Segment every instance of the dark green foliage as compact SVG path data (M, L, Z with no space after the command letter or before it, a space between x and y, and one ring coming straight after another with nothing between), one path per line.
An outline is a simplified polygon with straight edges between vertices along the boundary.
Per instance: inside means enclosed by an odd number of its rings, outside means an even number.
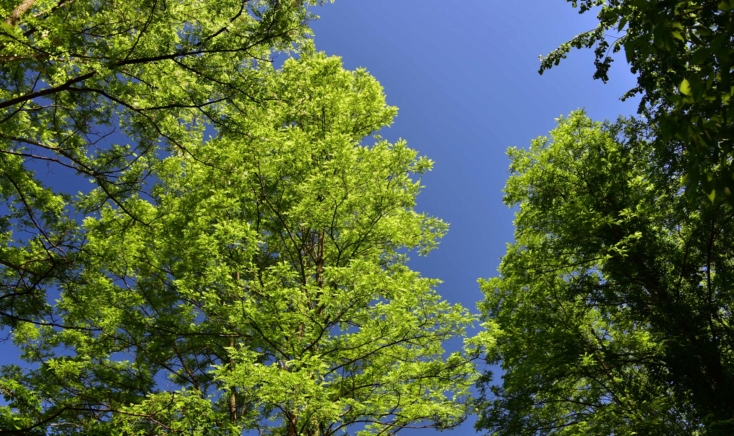
M599 27L575 37L541 60L541 73L559 63L572 48L595 48L596 78L606 81L612 61L611 54L623 49L633 72L638 75L638 84L624 96L640 94L642 98L639 110L656 128L656 150L665 153L668 163L685 169L686 184L690 195L700 191L712 200L723 196L729 198L734 190L734 106L730 104L734 91L734 0L568 0L583 13L598 9Z
M534 140L529 150L510 149L512 175L506 184L506 204L518 207L515 238L501 264L499 277L481 282L486 298L481 305L487 331L481 339L488 346L488 361L501 364L505 372L502 386L493 386L490 375L485 376L483 402L478 427L499 435L576 434L625 435L630 434L733 434L734 404L734 331L731 325L734 302L734 211L729 202L689 202L677 177L660 164L642 124L628 120L605 124L592 122L581 111L561 120L549 137Z

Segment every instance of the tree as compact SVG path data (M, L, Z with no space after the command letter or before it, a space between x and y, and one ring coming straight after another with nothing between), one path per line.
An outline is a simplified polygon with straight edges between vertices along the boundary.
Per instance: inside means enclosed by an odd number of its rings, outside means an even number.
M595 78L606 81L612 61L611 54L623 49L632 72L638 74L637 86L626 94L624 98L638 94L642 96L639 113L645 115L656 128L656 149L667 156L668 163L684 170L687 188L691 195L700 191L714 201L717 196L729 198L734 188L734 107L730 103L734 93L734 58L731 47L734 43L734 0L568 0L583 13L597 9L599 22L597 28L578 35L541 60L540 73L558 64L572 48L594 48L596 69Z
M257 66L270 63L271 51L297 48L309 33L307 22L312 16L305 7L321 1L231 0L177 1L163 0L107 0L78 2L71 0L9 0L0 2L0 76L0 247L0 325L14 326L20 319L53 324L46 302L46 294L59 284L73 279L79 268L76 262L83 239L75 223L86 214L95 213L107 201L125 210L123 199L147 191L148 177L161 157L175 150L191 153L204 141L204 129L226 130L228 122L222 111L237 98L264 99ZM76 199L79 183L90 179L97 188ZM35 170L47 173L49 168L57 174L37 177Z
M727 202L691 204L683 194L681 184L656 159L648 128L640 122L623 119L615 123L594 123L582 112L560 119L549 137L535 139L528 150L510 148L511 174L505 189L505 203L517 207L515 239L501 262L500 276L480 282L485 298L480 307L486 331L477 338L488 347L488 361L503 365L503 385L493 385L490 373L481 380L483 391L478 428L499 435L576 434L732 434L734 404L731 393L734 388L734 332L731 327L734 292L732 206Z
M31 434L31 429L67 434L238 434L247 429L274 435L334 435L350 430L360 434L393 434L406 427L447 429L461 422L467 414L468 389L476 380L473 362L477 350L444 356L443 341L462 334L473 318L464 308L442 301L433 289L440 281L423 277L406 267L407 251L430 252L448 227L443 221L412 210L421 187L418 177L432 166L401 140L392 144L378 137L363 139L391 122L397 109L386 105L381 87L365 70L343 71L340 59L306 52L299 61L289 59L281 70L263 69L261 85L271 99L257 104L242 96L233 96L231 128L189 153L177 151L157 166L153 203L135 197L123 200L124 209L106 205L97 219L87 217L82 279L64 287L54 309L64 329L21 322L13 337L34 369L4 368L1 387L10 406L0 407L0 426Z

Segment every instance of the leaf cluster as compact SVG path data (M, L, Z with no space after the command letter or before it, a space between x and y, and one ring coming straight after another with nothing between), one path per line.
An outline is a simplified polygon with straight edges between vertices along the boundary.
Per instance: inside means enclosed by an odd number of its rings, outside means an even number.
M99 216L84 220L85 243L80 278L63 286L54 310L64 329L28 326L13 332L27 359L37 366L11 378L25 390L5 390L10 401L23 401L15 392L28 392L46 402L40 413L15 406L8 416L26 429L54 426L60 435L75 427L91 434L239 434L246 429L273 435L393 434L403 428L450 428L462 422L468 414L469 387L474 383L476 350L446 355L442 343L463 334L474 318L463 308L443 301L434 290L439 281L423 277L406 267L407 251L429 252L448 228L443 221L413 210L421 176L432 164L402 141L391 143L369 135L392 122L397 109L386 105L381 86L365 70L345 71L339 59L305 52L299 60L287 60L282 69L261 68L261 83L269 98L258 103L237 95L228 111L247 113L246 117L231 116L231 127L190 153L176 151L157 165L153 201L131 198L122 201L126 209L104 206Z
M480 305L486 330L479 339L487 345L489 363L501 363L503 384L492 384L491 374L485 375L478 427L497 435L540 434L727 434L731 432L734 380L734 332L731 327L734 234L730 225L734 212L728 203L693 205L683 194L681 184L658 162L648 127L638 121L622 119L615 123L594 123L581 111L560 119L549 137L535 139L528 150L510 148L511 174L505 189L507 205L517 206L515 242L509 245L498 277L480 282L486 299Z
M0 2L0 70L0 251L0 324L11 326L21 320L50 323L45 305L49 284L70 281L80 268L75 262L84 240L77 223L83 214L97 213L107 202L133 216L123 201L145 193L156 178L150 176L162 157L174 151L190 152L204 142L204 129L226 130L225 107L235 99L264 99L257 65L271 63L271 53L299 47L310 33L307 24L313 16L306 7L319 1L224 0L220 1L119 0L84 2L74 1L26 0ZM75 198L81 182L93 182L92 189L82 189ZM36 171L57 172L42 179Z
M729 198L734 188L734 143L731 136L734 131L734 109L730 103L734 93L734 59L731 48L734 44L734 3L730 0L567 0L582 13L597 11L599 23L596 28L575 37L545 57L541 57L541 73L560 63L572 48L594 48L596 71L594 77L606 81L613 54L623 49L632 72L638 75L637 85L622 98L641 95L639 111L656 127L656 150L666 153L669 163L685 173L686 186L692 197L704 194L712 201L722 197Z

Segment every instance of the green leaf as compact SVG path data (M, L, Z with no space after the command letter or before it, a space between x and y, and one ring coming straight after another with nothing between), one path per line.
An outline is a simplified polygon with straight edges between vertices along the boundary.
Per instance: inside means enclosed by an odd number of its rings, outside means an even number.
M713 203L716 197L716 189L712 189L710 193L707 194L708 199Z
M709 49L705 48L700 48L691 53L690 59L690 63L696 65L700 65L707 60L710 54Z
M687 79L683 79L683 80L679 86L679 90L681 94L688 96L692 95L691 87L689 82Z

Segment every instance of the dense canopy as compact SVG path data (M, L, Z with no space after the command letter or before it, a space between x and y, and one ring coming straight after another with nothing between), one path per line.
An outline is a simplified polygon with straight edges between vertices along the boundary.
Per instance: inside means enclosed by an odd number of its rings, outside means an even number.
M300 61L288 60L282 70L263 70L262 84L273 98L264 104L235 101L249 116L232 121L238 126L199 147L194 154L176 153L159 164L153 203L138 199L125 200L126 210L104 206L100 218L85 219L84 269L78 281L62 285L55 313L64 329L21 323L13 335L36 369L5 368L4 391L21 415L6 415L5 424L20 428L77 427L86 432L121 432L125 434L237 434L244 429L256 429L265 434L331 435L361 424L363 434L393 432L405 427L450 427L465 419L468 388L474 381L473 356L456 353L444 357L443 341L463 333L472 318L463 308L443 302L433 290L438 280L425 278L405 267L404 249L430 252L447 228L442 221L412 210L421 185L415 178L432 167L402 141L392 144L378 138L364 144L363 138L391 122L397 110L386 105L380 85L364 71L343 71L339 59L305 53Z
M596 122L581 109L558 119L554 129L525 148L511 148L504 202L515 210L515 234L495 277L480 281L479 316L440 297L440 280L413 270L408 257L431 253L448 230L448 224L415 206L423 178L434 163L401 140L385 140L378 132L393 123L398 109L388 105L381 85L364 69L346 70L340 59L317 52L309 25L321 0L0 0L0 335L18 355L0 369L0 433L15 435L269 435L273 436L394 435L405 429L448 430L477 414L476 431L492 435L734 435L734 201L734 108L734 0L566 0L581 13L597 13L597 25L541 58L540 73L558 65L575 47L595 50L595 78L608 82L610 66L623 54L638 82L623 98L640 96L639 117ZM481 374L475 366L481 359L498 369ZM441 89L425 88L421 96L431 99ZM481 328L467 338L475 320Z
M70 280L78 267L76 260L82 242L74 221L97 210L107 202L130 214L123 200L147 189L149 176L162 157L171 151L192 152L205 140L204 131L207 126L224 132L228 118L221 111L234 111L233 99L258 101L266 98L257 65L269 64L272 50L296 49L310 32L306 24L311 16L306 7L318 1L218 0L191 1L147 0L106 1L26 0L0 2L0 16L7 17L0 25L0 204L4 213L0 223L1 268L0 273L0 325L12 325L19 320L47 320L46 293L56 282ZM40 177L33 171L55 170L56 178ZM81 190L88 196L72 198ZM97 186L90 194L89 180Z
M505 188L507 205L518 206L515 238L500 266L500 276L481 283L486 299L481 303L486 329L484 342L490 345L488 360L502 364L502 385L492 384L490 375L484 377L484 407L478 426L499 435L536 434L693 434L705 427L709 434L730 434L734 410L731 393L734 388L734 334L730 324L733 305L734 212L728 203L692 205L676 183L656 161L643 124L630 120L607 123L592 122L582 111L560 119L549 137L536 138L528 150L510 148L511 175Z
M700 192L714 201L717 196L730 199L734 188L734 106L730 104L734 91L734 1L729 0L567 0L582 13L597 12L598 26L594 29L576 36L541 60L541 73L559 63L572 48L595 48L595 78L608 81L608 71L614 61L613 54L622 50L633 74L637 74L637 85L624 96L641 95L639 113L647 118L656 131L655 147L670 165L685 173L685 183L692 197Z

